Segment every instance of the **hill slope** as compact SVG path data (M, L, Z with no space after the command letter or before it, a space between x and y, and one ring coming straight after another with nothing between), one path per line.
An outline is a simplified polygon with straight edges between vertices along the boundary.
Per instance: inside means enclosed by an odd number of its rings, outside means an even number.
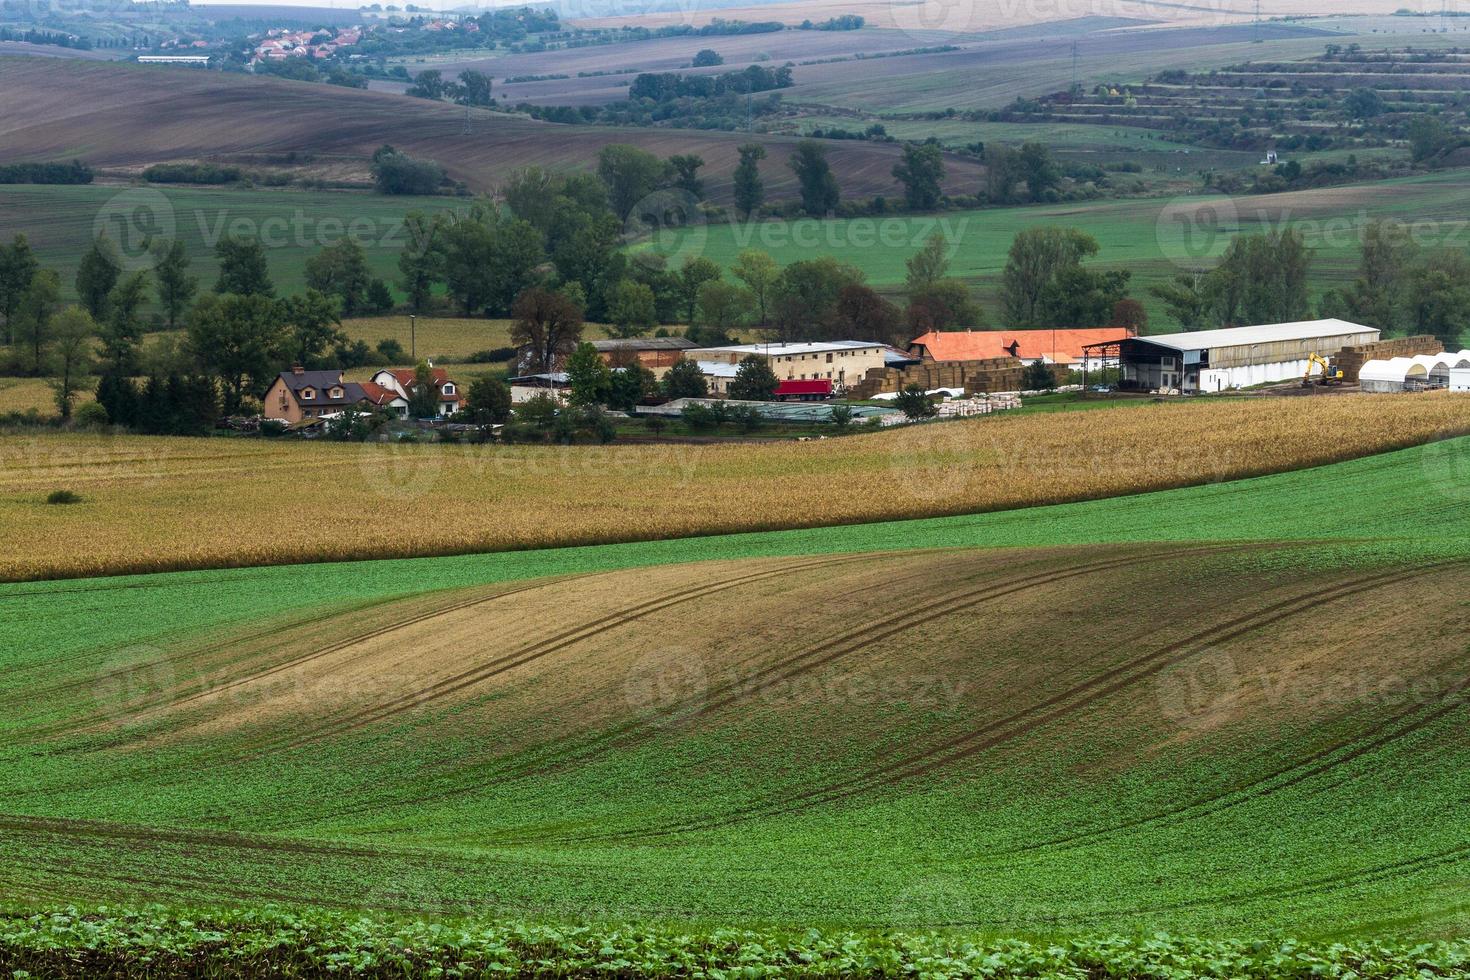
M195 902L277 899L303 903L571 917L952 926L1025 933L1137 929L1435 932L1465 925L1455 894L1470 863L1455 802L1468 791L1464 669L1470 561L1376 561L1366 549L1330 562L1301 545L923 552L701 564L435 593L361 608L323 606L309 621L264 620L235 635L211 633L6 670L5 849L8 897L157 898Z
M962 925L990 932L1045 934L1163 928L1213 934L1250 932L1438 934L1464 930L1467 856L1459 810L1467 782L1467 535L1462 440L1284 476L1042 510L852 529L428 561L258 569L0 587L0 604L28 628L0 637L0 855L9 870L0 896L12 902L164 899L184 903L277 901L446 913L890 926ZM1032 549L914 549L938 544L1030 544Z
M81 158L97 166L132 168L159 161L245 154L308 153L365 160L383 143L441 162L453 176L479 191L489 190L511 170L531 164L567 169L593 167L599 149L610 143L633 143L660 155L695 152L706 159L709 191L717 201L726 198L739 146L753 138L747 134L555 125L513 116L477 112L470 136L461 135L465 111L452 105L327 85L145 66L70 62L47 59L0 58L0 82L9 110L0 121L0 161ZM890 172L900 149L889 144L856 143L832 145L829 156L847 197L893 194L897 186ZM785 165L793 140L753 137L767 145L771 157L764 169L769 193L777 199L795 195L795 182ZM979 185L981 168L974 161L951 160L949 188L954 193L973 192Z

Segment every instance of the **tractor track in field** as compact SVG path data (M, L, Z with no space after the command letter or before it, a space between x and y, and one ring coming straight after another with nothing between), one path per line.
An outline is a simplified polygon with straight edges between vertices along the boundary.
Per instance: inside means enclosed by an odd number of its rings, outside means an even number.
M796 655L769 665L756 675L766 675L759 683L767 685L795 678L866 647L975 604L1000 599L1030 589L1096 573L1198 555L1258 549L1253 543L1212 545L1164 552L1154 551L1030 573L1020 577L955 592L925 604L876 619ZM714 702L707 701L708 695L696 702L686 702L685 707L698 709L692 716L710 713L748 699L753 682L742 681L716 689ZM636 722L610 734L590 748L600 751L619 741L636 737L658 727L658 723ZM539 759L540 768L527 772L497 772L497 778L512 778L549 771ZM556 760L558 766L583 759ZM457 791L457 795L479 787L466 787Z
M321 621L323 617L320 610L312 613L265 628L235 635L200 646L179 649L155 660L146 661L147 664L174 663L185 662L236 646L270 638L282 632L301 628ZM0 711L30 703L34 703L36 699L94 685L129 675L139 669L136 665L124 667L87 677L33 690L27 697L0 700ZM360 612L402 600L403 596L390 596L363 601L335 610L328 618ZM78 654L66 660L78 659L86 654Z
M745 807L713 818L598 836L594 839L622 839L666 836L694 831L719 829L746 821L792 813L844 799L931 772L1010 741L1071 714L1190 657L1204 644L1231 640L1302 613L1323 602L1336 601L1383 585L1416 579L1458 561L1447 561L1405 572L1401 570L1362 577L1283 600L1169 644L1142 657L1134 658L1044 701L909 757L857 776L763 806ZM1056 708L1037 717L1036 711Z
M1359 738L1341 741L1304 756L1286 768L1265 774L1249 782L1236 785L1221 793L1144 817L1091 830L1007 848L998 853L1009 854L1074 847L1122 831L1128 831L1177 819L1192 820L1204 818L1290 788L1422 731L1446 716L1468 705L1462 699L1426 711L1425 705L1416 705L1387 719ZM1448 688L1442 695L1446 699L1470 694L1470 675L1464 680Z
M275 664L257 672L234 678L223 684L188 688L183 695L153 700L126 709L130 715L180 707L204 698L237 688L350 647L437 617L492 602L563 581L566 577L557 577L497 592L488 596L480 595L385 624ZM103 718L93 715L64 727L41 731L54 736L84 730L112 717L116 713L110 712ZM277 627L256 636L268 636L281 631ZM239 642L239 637L224 642L229 645ZM313 617L306 622L314 622L321 617ZM404 597L386 600L391 603Z
M278 748L289 751L325 737L340 735L395 717L405 712L471 687L495 676L555 654L606 629L624 625L665 609L742 586L805 571L872 560L867 554L818 558L705 583L661 596L581 624L439 681L418 691L325 725L282 745L262 747L262 751Z

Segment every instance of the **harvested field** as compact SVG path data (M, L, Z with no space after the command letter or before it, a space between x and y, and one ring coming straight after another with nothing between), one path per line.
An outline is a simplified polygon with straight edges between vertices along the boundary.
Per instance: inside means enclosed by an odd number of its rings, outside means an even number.
M0 578L21 579L329 560L476 552L973 513L1217 481L1316 465L1468 432L1470 397L1434 394L1152 405L1145 409L985 418L809 443L719 446L506 447L313 444L72 435L0 436L0 513L11 547L0 561ZM83 495L81 506L47 507L43 498L60 487ZM327 485L332 493L285 494L281 487Z
M455 106L333 86L129 65L60 63L50 59L0 59L0 82L11 110L0 122L0 161L80 157L95 166L138 169L152 162L245 154L284 156L292 152L364 160L385 143L443 164L450 175L479 191L489 191L512 170L532 163L556 169L590 169L599 150L608 143L631 142L658 154L697 153L707 161L708 192L716 201L727 201L737 146L751 138L748 134L556 125L504 114L478 113L471 136L461 136L464 110ZM856 142L832 147L831 161L846 193L856 196L893 193L896 185L891 172L899 147ZM980 165L955 159L949 168L952 192L971 192L980 185ZM795 196L795 181L788 169L773 162L765 178L772 198ZM768 145L772 161L784 161L794 140L754 137Z
M1211 936L1261 932L1343 936L1401 922L1397 935L1434 937L1466 926L1456 889L1468 861L1455 801L1467 791L1463 643L1470 564L1406 540L1323 546L1313 540L819 555L701 563L496 582L497 560L476 559L480 579L447 590L441 571L465 560L164 576L145 580L0 588L0 601L37 629L0 638L0 786L5 794L2 900L193 905L284 903L444 916L529 914L556 920L787 922L1055 936L1164 929ZM1412 454L1396 459L1406 490L1422 482ZM93 615L74 616L81 588Z
M389 339L398 340L406 353L410 350L411 334L416 334L419 357L435 358L436 364L448 364L463 360L474 353L510 346L509 334L512 321L476 318L437 317L418 316L415 327L411 331L408 315L351 318L342 322L342 330L353 340L361 339L374 346L380 341ZM590 337L598 335L598 328L588 324L585 334Z

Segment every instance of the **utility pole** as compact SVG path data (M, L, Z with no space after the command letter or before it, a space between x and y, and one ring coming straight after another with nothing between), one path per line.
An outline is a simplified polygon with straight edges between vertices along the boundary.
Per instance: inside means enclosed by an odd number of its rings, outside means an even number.
M417 364L416 351L416 315L410 313L409 317L410 321L411 343L411 359L415 365Z

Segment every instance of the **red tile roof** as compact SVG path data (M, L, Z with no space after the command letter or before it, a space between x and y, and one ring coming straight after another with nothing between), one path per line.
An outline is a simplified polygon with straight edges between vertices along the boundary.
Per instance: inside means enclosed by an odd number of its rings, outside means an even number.
M1085 346L1110 341L1125 339L1134 335L1128 328L1104 328L1006 331L952 331L927 333L913 340L909 346L910 353L926 355L936 361L963 361L1013 357L1029 360L1056 355L1058 361L1074 361L1083 358Z

